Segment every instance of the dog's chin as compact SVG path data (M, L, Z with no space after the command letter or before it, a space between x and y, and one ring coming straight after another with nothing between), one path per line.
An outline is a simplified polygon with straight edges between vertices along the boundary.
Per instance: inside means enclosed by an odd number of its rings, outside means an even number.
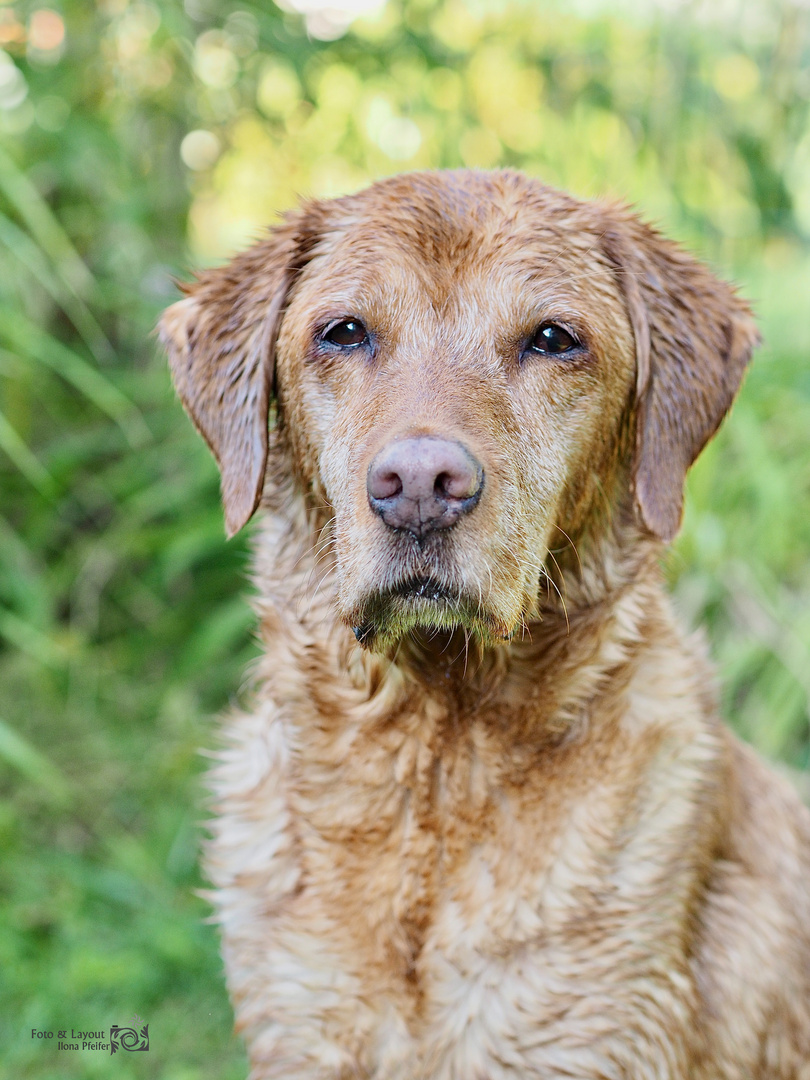
M396 585L367 596L347 618L359 643L373 652L386 652L408 635L417 634L421 637L459 631L484 645L502 644L511 637L511 629L504 626L481 603L477 595L473 597L452 589L433 577L413 577Z

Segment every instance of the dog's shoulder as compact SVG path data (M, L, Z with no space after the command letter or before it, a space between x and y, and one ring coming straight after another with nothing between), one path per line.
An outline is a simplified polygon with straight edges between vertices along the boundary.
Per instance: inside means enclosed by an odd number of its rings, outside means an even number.
M701 913L700 945L696 953L696 976L706 1008L703 1019L717 1061L736 1061L745 1047L748 1060L758 1062L762 1071L755 1074L770 1077L805 1077L810 1061L810 813L790 784L729 732L729 771L727 824Z

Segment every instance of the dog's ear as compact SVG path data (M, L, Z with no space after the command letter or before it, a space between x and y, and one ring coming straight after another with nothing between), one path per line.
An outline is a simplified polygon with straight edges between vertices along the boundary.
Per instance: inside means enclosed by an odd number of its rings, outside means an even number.
M634 481L636 508L646 528L665 541L673 539L682 517L683 489L686 472L719 425L731 405L755 346L761 341L751 311L730 286L716 278L707 268L624 209L612 208L606 212L607 223L602 244L618 275L635 337L637 365Z
M183 287L187 297L166 310L159 325L160 336L168 353L173 380L184 407L209 446L219 465L227 535L233 536L252 516L262 495L268 448L268 414L273 382L275 340L299 254L300 224L296 216L291 216L268 236L221 268L203 272L194 283Z

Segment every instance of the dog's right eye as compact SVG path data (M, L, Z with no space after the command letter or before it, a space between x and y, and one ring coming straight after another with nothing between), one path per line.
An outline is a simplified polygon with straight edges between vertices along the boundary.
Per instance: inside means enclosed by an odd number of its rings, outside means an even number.
M580 342L567 330L558 324L549 322L543 324L539 327L531 341L529 346L532 351L545 355L555 356L561 354L570 352L580 347Z
M353 348L361 345L369 339L364 324L356 319L348 319L332 325L323 335L323 340L332 344L345 348Z

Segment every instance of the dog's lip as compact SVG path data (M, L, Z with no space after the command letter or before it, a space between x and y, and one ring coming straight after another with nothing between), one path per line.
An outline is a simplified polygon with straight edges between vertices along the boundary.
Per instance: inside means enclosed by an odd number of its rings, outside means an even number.
M390 611L402 604L426 611L430 609L447 606L457 609L462 602L461 590L452 587L432 573L414 573L374 590L367 594L349 619L356 637L362 644L374 633L381 620L386 621Z
M385 590L381 597L394 596L406 599L417 599L432 602L437 602L458 599L458 593L433 575L413 575L406 579Z

